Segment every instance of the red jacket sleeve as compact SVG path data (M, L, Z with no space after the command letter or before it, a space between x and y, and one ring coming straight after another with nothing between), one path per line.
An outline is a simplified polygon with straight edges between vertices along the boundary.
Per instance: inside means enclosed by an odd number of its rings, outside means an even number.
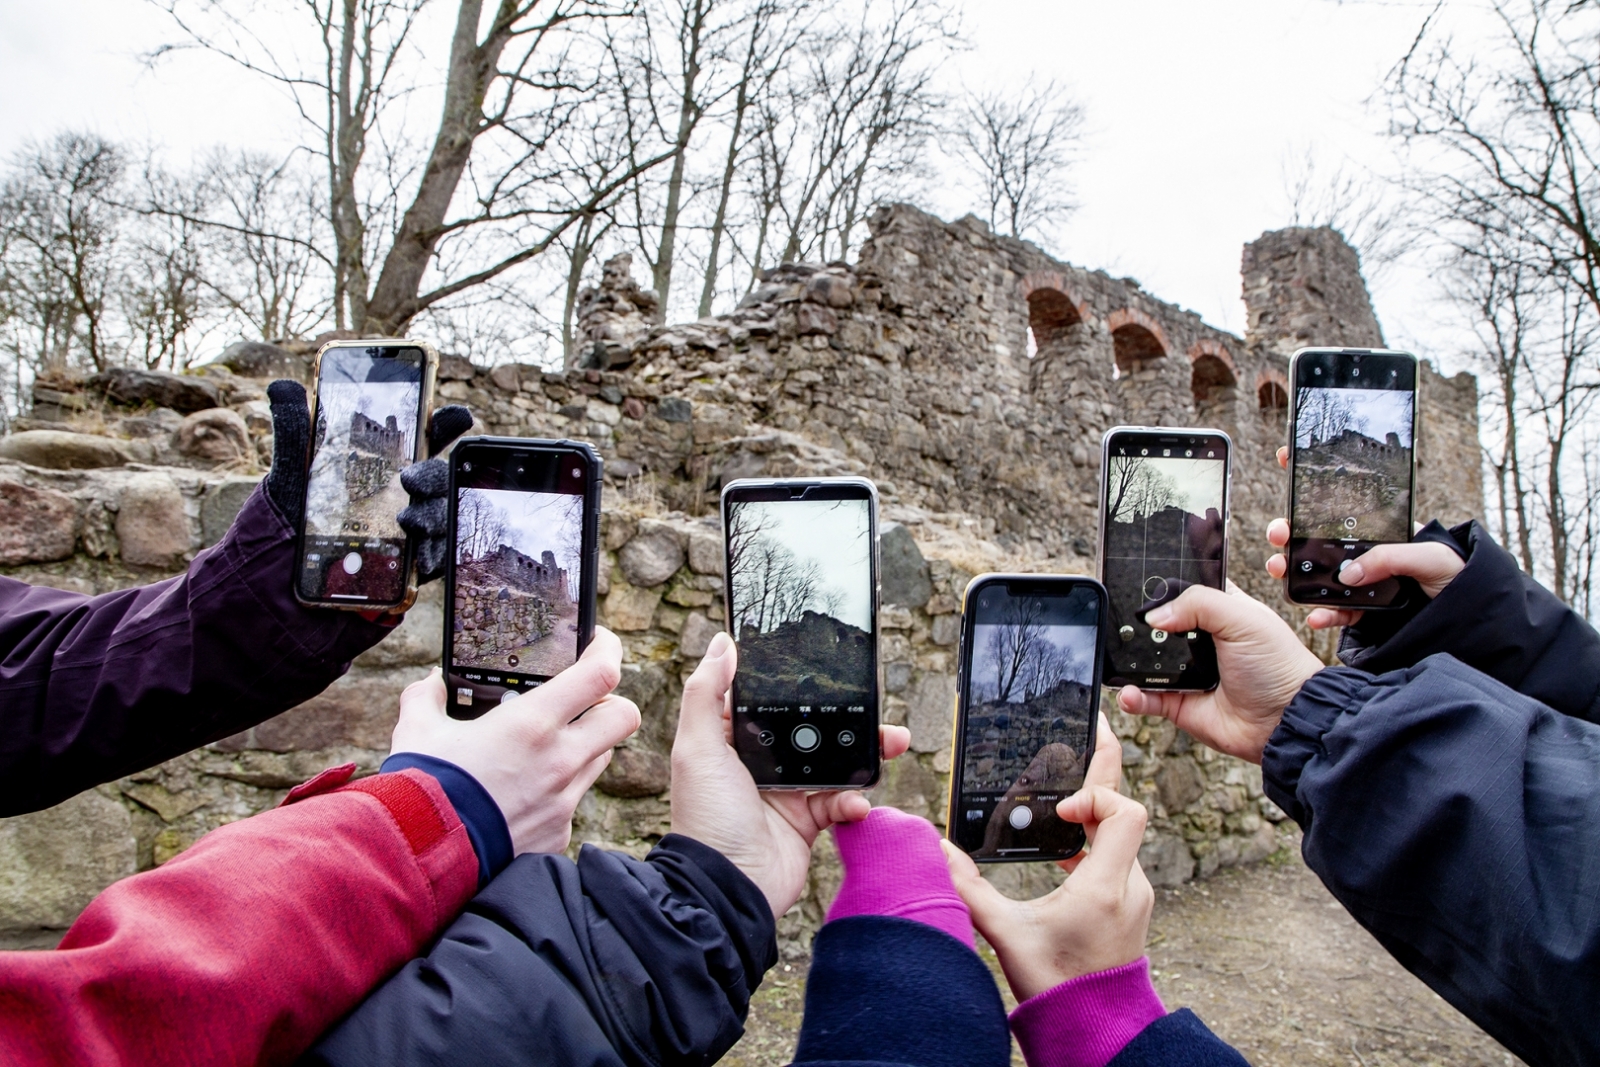
M413 769L350 782L353 764L326 772L292 792L283 807L219 828L166 866L115 883L90 904L55 951L0 953L0 1061L25 1067L48 1064L266 1064L291 1062L333 1023L418 952L462 909L477 889L478 863L465 829L436 780Z

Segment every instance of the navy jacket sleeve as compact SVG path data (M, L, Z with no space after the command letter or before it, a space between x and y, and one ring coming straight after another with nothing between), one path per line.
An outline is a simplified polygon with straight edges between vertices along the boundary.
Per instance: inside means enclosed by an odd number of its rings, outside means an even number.
M1111 1060L1108 1067L1248 1067L1248 1063L1238 1051L1214 1035L1191 1010L1180 1009L1157 1020L1149 1025Z
M562 1067L712 1064L741 1037L750 996L777 958L775 921L760 890L718 852L689 838L668 834L643 862L585 845L577 862L555 855L521 855L477 897L425 958L412 961L326 1036L302 1062L317 1065L373 1065L469 1064L473 1067L520 1064Z
M0 817L50 806L96 784L134 772L256 724L315 695L344 673L353 657L379 641L389 629L353 613L302 608L291 595L296 536L258 486L221 542L197 556L184 575L146 586L89 597L0 578Z
M1345 664L1377 675L1407 668L1434 654L1444 652L1557 711L1600 723L1600 633L1549 591L1519 569L1513 557L1493 541L1482 525L1475 521L1447 530L1433 522L1415 538L1447 544L1463 556L1466 567L1432 602L1422 600L1420 610L1393 613L1373 612L1343 634L1340 656Z
M1407 968L1527 1063L1536 1067L1600 1063L1600 1029L1591 1024L1600 989L1600 727L1542 705L1446 655L1435 655L1409 669L1375 677L1347 668L1331 668L1313 677L1290 704L1262 760L1267 794L1302 826L1304 859L1348 910Z
M971 948L945 933L923 923L896 917L857 916L826 923L815 939L806 990L806 1004L794 1064L809 1067L842 1067L865 1064L902 1067L1008 1067L1012 1044L1004 1006L992 974Z

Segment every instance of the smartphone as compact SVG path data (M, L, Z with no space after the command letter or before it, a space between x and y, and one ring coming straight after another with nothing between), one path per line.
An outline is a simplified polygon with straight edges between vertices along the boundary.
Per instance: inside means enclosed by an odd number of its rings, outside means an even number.
M817 789L870 787L879 777L878 507L875 485L859 477L735 481L725 486L721 498L726 557L725 583L726 613L739 654L732 690L734 746L760 788Z
M1062 860L1078 853L1085 841L1083 826L1058 819L1055 805L1081 787L1094 747L1100 694L1107 595L1100 582L1082 576L985 574L970 581L963 599L952 771L946 823L948 838L979 862Z
M1303 349L1295 353L1290 364L1291 402L1289 421L1290 540L1287 547L1286 598L1294 603L1371 610L1404 607L1406 596L1401 580L1393 578L1358 588L1343 585L1338 578L1343 564L1380 544L1409 542L1414 528L1414 497L1417 360L1407 352L1367 349Z
M321 348L316 357L311 405L312 434L305 504L294 590L297 599L306 605L357 610L404 609L416 594L412 548L396 517L410 502L400 480L400 470L423 457L426 419L431 407L439 356L429 345L411 340L332 341Z
M1103 436L1099 553L1100 576L1109 597L1104 669L1105 685L1134 685L1155 690L1212 690L1219 682L1214 642L1205 631L1167 632L1145 624L1144 611L1174 598L1192 584L1223 588L1226 581L1231 439L1217 429L1114 427Z
M444 666L449 714L459 719L477 718L498 704L535 688L573 664L594 635L603 462L590 446L579 442L487 437L459 439L452 450L449 496L449 552L445 574Z

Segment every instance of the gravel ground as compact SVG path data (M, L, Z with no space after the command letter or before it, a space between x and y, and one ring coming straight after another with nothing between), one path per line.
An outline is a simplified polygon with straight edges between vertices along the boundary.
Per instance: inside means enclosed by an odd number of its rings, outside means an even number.
M1255 1067L1382 1067L1405 1064L1481 1067L1522 1063L1401 968L1346 913L1290 848L1264 864L1226 871L1178 889L1159 890L1148 944L1156 985L1169 1008L1190 1007L1221 1037L1236 1046ZM757 992L745 1038L721 1061L734 1067L778 1067L789 1062L803 1005L805 960L778 966Z

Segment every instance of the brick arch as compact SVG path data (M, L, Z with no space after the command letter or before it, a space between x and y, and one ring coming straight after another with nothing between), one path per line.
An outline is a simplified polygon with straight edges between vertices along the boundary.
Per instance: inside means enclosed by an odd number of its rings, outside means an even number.
M1163 328L1153 317L1136 308L1127 307L1113 312L1106 318L1107 326L1112 334L1116 366L1124 373L1134 370L1142 363L1167 356L1172 351Z
M1283 373L1273 368L1265 368L1256 375L1256 392L1260 409L1264 412L1272 411L1277 412L1285 411L1288 405L1289 394L1287 380Z
M1024 275L1020 283L1020 290L1029 307L1029 320L1036 344L1043 344L1056 337L1063 331L1088 320L1089 312L1086 304L1078 299L1060 272L1040 271Z
M1203 339L1194 343L1188 350L1187 355L1191 365L1191 391L1196 405L1212 402L1222 399L1225 393L1237 386L1239 376L1236 364L1225 345L1214 339Z

